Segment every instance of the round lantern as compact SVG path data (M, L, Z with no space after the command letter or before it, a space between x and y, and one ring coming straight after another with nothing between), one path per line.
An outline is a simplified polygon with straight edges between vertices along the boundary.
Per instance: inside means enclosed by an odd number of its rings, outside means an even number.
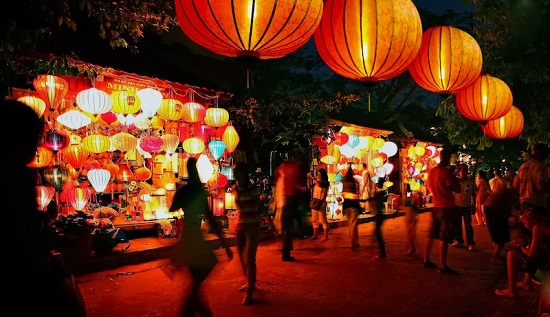
M55 188L54 188L50 186L49 186L40 185L36 186L36 199L39 211L46 211L47 207L53 198L55 194Z
M353 0L349 1L327 0L324 5L323 18L314 35L315 44L321 58L333 71L342 76L372 85L380 81L394 77L405 71L418 53L422 39L422 26L419 14L412 1L408 0L389 1L385 0Z
M206 124L199 124L197 125L196 125L194 130L195 132L195 137L197 137L201 139L205 144L209 141L212 134L213 128L210 126Z
M34 160L28 164L26 165L33 168L42 168L47 166L51 164L53 160L53 152L49 149L45 147L38 147L37 150Z
M99 134L92 134L94 135L89 135L87 136L83 139L81 144L83 148L92 153L96 153L96 154L105 152L109 149L111 145L111 141L109 137Z
M183 149L188 153L193 155L202 153L204 151L205 145L203 141L201 139L197 138L189 138L185 140L184 140L182 144Z
M422 44L418 55L409 67L409 72L416 83L426 90L444 95L448 95L468 86L474 82L481 73L482 65L482 54L480 46L473 37L466 32L451 26L438 26L427 29L424 33L422 39Z
M352 134L348 134L349 138L347 143L345 144L352 148L354 148L359 145L360 141L358 136Z
M183 106L183 111L182 120L189 123L196 123L201 121L205 118L206 114L206 109L202 104L192 101L188 102L186 102Z
M173 134L165 134L161 136L162 141L163 139L163 144L162 149L168 154L173 154L177 148L179 144L179 138L177 135Z
M372 144L370 149L378 151L379 150L384 146L385 142L385 140L379 137L374 139Z
M116 149L124 153L126 153L136 148L137 142L137 141L136 137L131 134L124 132L119 132L111 137L111 141Z
M161 100L161 104L157 111L157 115L162 119L169 121L176 121L180 119L184 116L184 106L180 100L170 98L168 99Z
M128 182L134 179L134 176L127 164L121 164L119 169L115 177L119 182Z
M58 116L56 120L63 125L73 130L77 130L91 123L92 122L91 118L87 116L81 112L77 110L72 109Z
M86 112L90 113L94 115L100 114L104 114L110 111L113 104L113 100L111 96L107 93L94 87L82 90L76 96L76 103L80 109Z
M110 180L111 176L110 172L108 170L100 168L95 168L97 169L92 169L88 171L87 176L88 179L97 193L102 193L104 192L106 187Z
M63 157L73 168L77 170L81 168L86 160L90 157L90 152L84 148L80 145L70 145L62 151Z
M228 184L228 179L224 174L218 173L214 173L210 178L207 183L207 186L212 189L216 189L223 188Z
M252 59L268 59L282 57L296 50L308 41L319 24L323 12L323 0L298 1L294 0L259 0L241 1L175 0L175 7L176 14L179 25L185 34L195 43L217 54L232 57L238 57Z
M334 142L338 145L343 145L347 143L349 139L349 135L345 133L341 132L338 132L334 133Z
M44 138L44 146L54 152L54 153L65 148L69 145L70 139L67 133L63 131L54 129L49 129L51 130L46 131Z
M456 94L456 105L458 110L465 118L483 123L502 117L511 109L513 101L512 93L508 85L503 81L487 74L482 74L470 85L463 89L459 90Z
M496 139L506 139L518 137L523 129L524 123L524 119L523 115L520 110L516 106L512 106L509 112L505 115L501 117L494 120L488 121L486 125L482 125L482 129L485 134L490 137Z
M64 98L68 91L69 85L67 81L63 78L58 76L50 75L38 75L33 81L33 85L35 89L38 93L40 97L44 100L46 104L52 112L57 109L57 108Z
M379 152L384 153L389 157L390 157L394 156L397 152L398 148L396 144L394 142L388 141L389 142L384 142L383 146L378 150Z
M70 188L66 190L65 194L68 201L71 205L76 211L82 211L85 207L89 200L91 196L91 190L88 188L79 187L75 186Z
M119 165L115 164L113 161L109 160L107 163L102 166L103 168L108 170L111 176L112 175L116 175L118 172L120 168Z
M69 178L69 169L57 165L50 167L46 168L43 173L45 180L57 190L55 191L61 192L65 183L66 183Z
M117 114L112 111L110 111L106 113L100 115L101 119L107 123L109 125L117 121L118 119Z
M211 153L215 160L219 160L225 150L226 146L224 142L219 140L213 140L208 143L208 147Z
M133 124L139 129L141 130L145 130L150 128L151 126L151 120L143 113L142 113L135 116Z
M141 102L137 94L129 91L113 91L110 95L113 101L112 107L112 111L116 113L116 114L120 114L124 115L133 114L139 111L141 107Z
M233 125L228 125L225 130L222 136L222 141L225 143L227 152L232 154L235 150L240 140L239 136Z
M150 118L154 116L157 112L162 103L163 99L162 93L155 89L151 88L145 88L141 89L136 93L140 99L141 103L141 108L142 112L146 117Z
M18 101L23 103L32 108L37 114L40 118L42 116L46 108L46 103L41 99L37 97L31 96L24 96L17 99Z
M162 147L164 143L163 139L160 137L153 135L147 135L149 136L142 137L139 142L139 145L142 150L149 153L153 153L159 151Z
M204 120L206 124L214 128L218 128L222 126L226 125L229 119L229 114L227 110L222 108L220 108L214 107L216 108L209 108L206 110L206 114Z
M144 167L137 168L134 172L134 178L139 181L145 181L151 178L152 175L152 171L146 167L142 166Z

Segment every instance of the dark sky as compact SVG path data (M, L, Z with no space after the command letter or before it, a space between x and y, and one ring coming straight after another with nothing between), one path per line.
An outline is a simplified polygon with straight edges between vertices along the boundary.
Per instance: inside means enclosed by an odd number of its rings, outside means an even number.
M451 9L458 12L462 11L467 10L468 7L463 4L463 0L411 0L417 7L421 7L430 11L436 14L439 14Z

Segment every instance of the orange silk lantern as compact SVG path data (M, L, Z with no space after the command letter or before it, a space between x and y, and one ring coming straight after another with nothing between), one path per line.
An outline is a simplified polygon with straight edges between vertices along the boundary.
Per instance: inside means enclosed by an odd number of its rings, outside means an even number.
M235 150L240 140L240 138L238 134L233 125L228 125L225 130L222 136L222 140L226 145L226 151L229 153L233 153Z
M320 56L332 70L342 76L365 83L374 84L380 81L394 77L404 72L419 52L422 39L422 26L420 16L411 0L353 0L349 1L327 0L324 5L323 19L314 35L315 44Z
M496 139L507 139L516 137L520 134L523 129L524 125L524 119L523 115L520 110L516 106L512 106L509 112L505 115L501 117L494 120L488 121L486 125L482 125L482 129L485 134L490 137Z
M119 132L111 137L111 141L114 147L118 150L124 153L131 151L136 148L137 144L137 138L131 134L124 132Z
M268 59L282 57L296 50L308 41L319 24L321 19L323 8L323 0L298 1L294 0L251 0L243 1L175 0L175 7L176 14L179 25L185 34L195 43L217 54L232 57L237 57L253 59Z
M444 95L448 95L468 86L474 82L481 73L482 65L482 54L480 46L473 37L466 32L451 26L438 26L427 29L424 33L422 39L422 44L418 55L409 67L409 72L416 83L426 90Z
M52 112L57 108L64 98L68 91L69 85L67 81L63 78L58 76L50 75L38 75L33 81L33 85L35 89L38 93L40 97L44 100L46 104Z
M196 123L202 121L205 117L206 113L206 109L202 104L192 101L184 103L183 106L183 110L182 108L183 113L182 118L185 122L192 123Z
M152 171L146 167L142 166L144 167L137 168L134 172L134 178L139 181L145 181L151 178L152 175Z
M71 166L77 170L81 168L84 163L88 158L90 156L90 152L84 148L80 145L70 145L62 151L64 157Z
M42 168L48 166L52 163L53 159L53 152L47 148L43 147L38 147L36 153L34 160L28 164L26 165L33 168Z
M497 78L484 73L476 79L474 83L461 90L456 93L456 105L459 112L468 119L482 123L499 118L503 116L510 111L513 102L513 98L511 90L505 82Z

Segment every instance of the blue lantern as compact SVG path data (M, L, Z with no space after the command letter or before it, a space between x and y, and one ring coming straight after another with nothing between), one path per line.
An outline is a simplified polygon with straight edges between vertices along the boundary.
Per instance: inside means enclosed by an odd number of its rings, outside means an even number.
M213 140L208 143L208 146L211 153L215 160L219 160L221 157L226 148L226 144L223 141L219 140Z

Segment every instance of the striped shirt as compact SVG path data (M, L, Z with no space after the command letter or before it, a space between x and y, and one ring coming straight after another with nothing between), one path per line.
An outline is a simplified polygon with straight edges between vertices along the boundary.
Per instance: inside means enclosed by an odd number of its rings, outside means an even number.
M260 224L260 214L261 206L259 189L253 184L249 184L246 188L242 188L237 186L233 186L232 191L235 196L235 200L237 207L237 224L236 229L247 227L253 225L255 226Z

